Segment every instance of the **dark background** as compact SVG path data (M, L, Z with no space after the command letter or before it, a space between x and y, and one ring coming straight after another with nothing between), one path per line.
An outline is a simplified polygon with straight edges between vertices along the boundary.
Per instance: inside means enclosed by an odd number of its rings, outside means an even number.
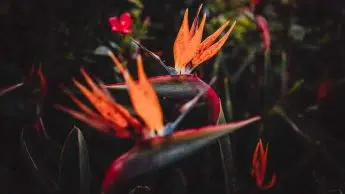
M227 119L243 119L247 113L251 115L260 114L278 104L303 133L297 133L289 123L277 115L265 117L264 131L256 130L248 130L240 131L232 136L235 157L234 166L236 170L238 193L272 192L279 193L339 193L344 190L345 160L344 161L345 137L343 130L345 89L344 81L345 49L344 33L345 23L345 1L337 0L304 0L268 1L263 0L257 4L254 13L264 16L269 22L272 42L271 53L271 83L262 86L264 58L259 29L239 24L239 29L244 29L243 34L236 30L224 47L219 80L227 79L231 81L232 114L224 107ZM0 87L5 87L21 82L25 83L23 87L0 97L1 145L0 193L47 193L36 180L38 175L30 169L30 162L25 160L20 147L20 135L23 128L33 131L37 116L36 104L43 104L43 117L49 136L60 145L75 122L67 115L53 109L54 104L72 104L61 91L59 85L71 85L71 77L80 78L79 67L83 66L94 76L100 78L106 82L117 82L110 70L112 66L110 60L91 54L94 49L107 40L121 41L116 33L110 31L108 20L109 16L116 16L133 8L133 4L126 1L87 1L5 0L1 0L0 8ZM172 47L185 8L191 8L190 19L201 2L209 13L206 33L210 34L220 25L215 18L241 15L241 8L249 7L249 2L237 0L197 1L179 1L165 0L155 1L143 0L142 20L149 15L151 22L147 34L152 39L143 39L142 43L148 48L154 51L162 51L162 57L167 64L173 64ZM200 163L199 169L207 169L219 165L217 157L217 148L210 148L209 155L201 154L187 158L184 162L151 177L166 177L166 183L157 183L157 178L152 178L154 183L181 190L175 191L169 189L154 191L158 193L210 193L212 189L223 187L221 169L215 168L213 174L189 175L189 189L182 185L180 175L176 175L175 170L181 168L185 169L196 163ZM129 148L131 141L117 141L93 131L85 129L93 172L91 191L97 193L106 167L113 158ZM254 179L250 176L251 156L259 136L270 144L267 181L272 171L277 173L277 186L267 192L256 189ZM48 154L51 148L34 135L29 135L33 153L42 158L41 165L51 177L55 176L60 157L56 154ZM47 96L42 100L38 94L39 80L28 76L33 65L36 69L40 63L47 81ZM296 81L303 79L303 85L296 91L286 97L281 95L281 72L288 76L287 87L292 87ZM214 58L197 69L198 75L205 81L210 80ZM147 71L149 75L164 74L164 70L156 65L147 57ZM223 102L223 106L227 102L225 85L220 81L214 87ZM249 64L237 81L232 79L247 59ZM320 85L328 83L325 97L321 99L319 93ZM281 68L281 56L283 52L287 54L286 69ZM250 58L249 53L256 48L254 57ZM131 56L126 50L124 56ZM214 159L215 163L205 162ZM84 129L86 125L78 123Z

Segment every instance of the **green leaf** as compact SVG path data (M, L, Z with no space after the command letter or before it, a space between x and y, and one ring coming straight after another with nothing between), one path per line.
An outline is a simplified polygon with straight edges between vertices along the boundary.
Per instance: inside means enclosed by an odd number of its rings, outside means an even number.
M45 160L48 156L49 158L49 154L54 153L54 147L50 144L51 142L43 139L37 136L37 133L32 131L26 132L26 130L22 130L20 139L21 149L23 155L35 179L45 192L43 193L52 194L59 194L60 192L59 187L54 179L53 172L50 172L47 167L49 163Z
M7 93L12 91L20 87L25 83L21 82L20 83L13 85L7 87L0 90L0 97Z
M88 151L85 139L81 131L75 126L70 132L67 137L62 148L60 158L59 177L59 181L61 185L62 189L66 194L72 191L75 193L90 194L90 181L91 177ZM79 182L75 181L79 180Z

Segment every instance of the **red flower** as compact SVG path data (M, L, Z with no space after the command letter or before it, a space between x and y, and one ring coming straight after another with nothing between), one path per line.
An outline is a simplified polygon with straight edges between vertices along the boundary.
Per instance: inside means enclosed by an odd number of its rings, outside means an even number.
M256 184L258 188L263 189L268 189L274 186L276 182L276 176L277 175L273 174L271 179L268 184L264 184L264 179L266 175L267 164L268 144L265 150L264 148L261 140L260 138L258 143L253 154L252 167L252 175L256 180Z
M260 1L261 0L250 0L250 5L253 12L254 10L257 4L258 5Z
M111 30L115 32L118 32L123 34L127 34L132 32L131 25L132 27L133 21L129 12L124 12L119 18L114 16L109 18L109 22L111 26Z

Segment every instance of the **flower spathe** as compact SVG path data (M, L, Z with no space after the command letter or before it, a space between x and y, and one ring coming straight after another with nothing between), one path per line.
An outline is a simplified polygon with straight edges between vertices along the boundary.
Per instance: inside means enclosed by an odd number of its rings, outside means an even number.
M198 19L199 15L202 5L200 5L199 9L195 18L192 24L191 28L189 28L188 19L188 9L186 9L182 23L179 31L176 37L173 48L174 59L175 65L175 69L178 74L188 74L195 68L205 61L209 59L215 55L222 47L225 43L233 29L236 23L234 21L229 29L221 39L215 43L216 40L229 24L229 21L224 24L217 30L211 35L202 41L203 30L206 20L206 14L204 14L202 19L200 25L198 25Z

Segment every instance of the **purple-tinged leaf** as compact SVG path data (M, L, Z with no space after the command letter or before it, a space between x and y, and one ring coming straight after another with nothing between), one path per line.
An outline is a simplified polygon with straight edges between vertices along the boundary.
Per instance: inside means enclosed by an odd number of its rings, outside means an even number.
M260 120L259 116L237 122L205 127L198 129L192 129L175 132L171 136L159 137L142 142L118 158L111 164L106 173L102 188L102 193L115 193L120 191L122 186L132 179L140 175L150 172L156 171L186 157L191 154L212 143L219 138L256 121Z

